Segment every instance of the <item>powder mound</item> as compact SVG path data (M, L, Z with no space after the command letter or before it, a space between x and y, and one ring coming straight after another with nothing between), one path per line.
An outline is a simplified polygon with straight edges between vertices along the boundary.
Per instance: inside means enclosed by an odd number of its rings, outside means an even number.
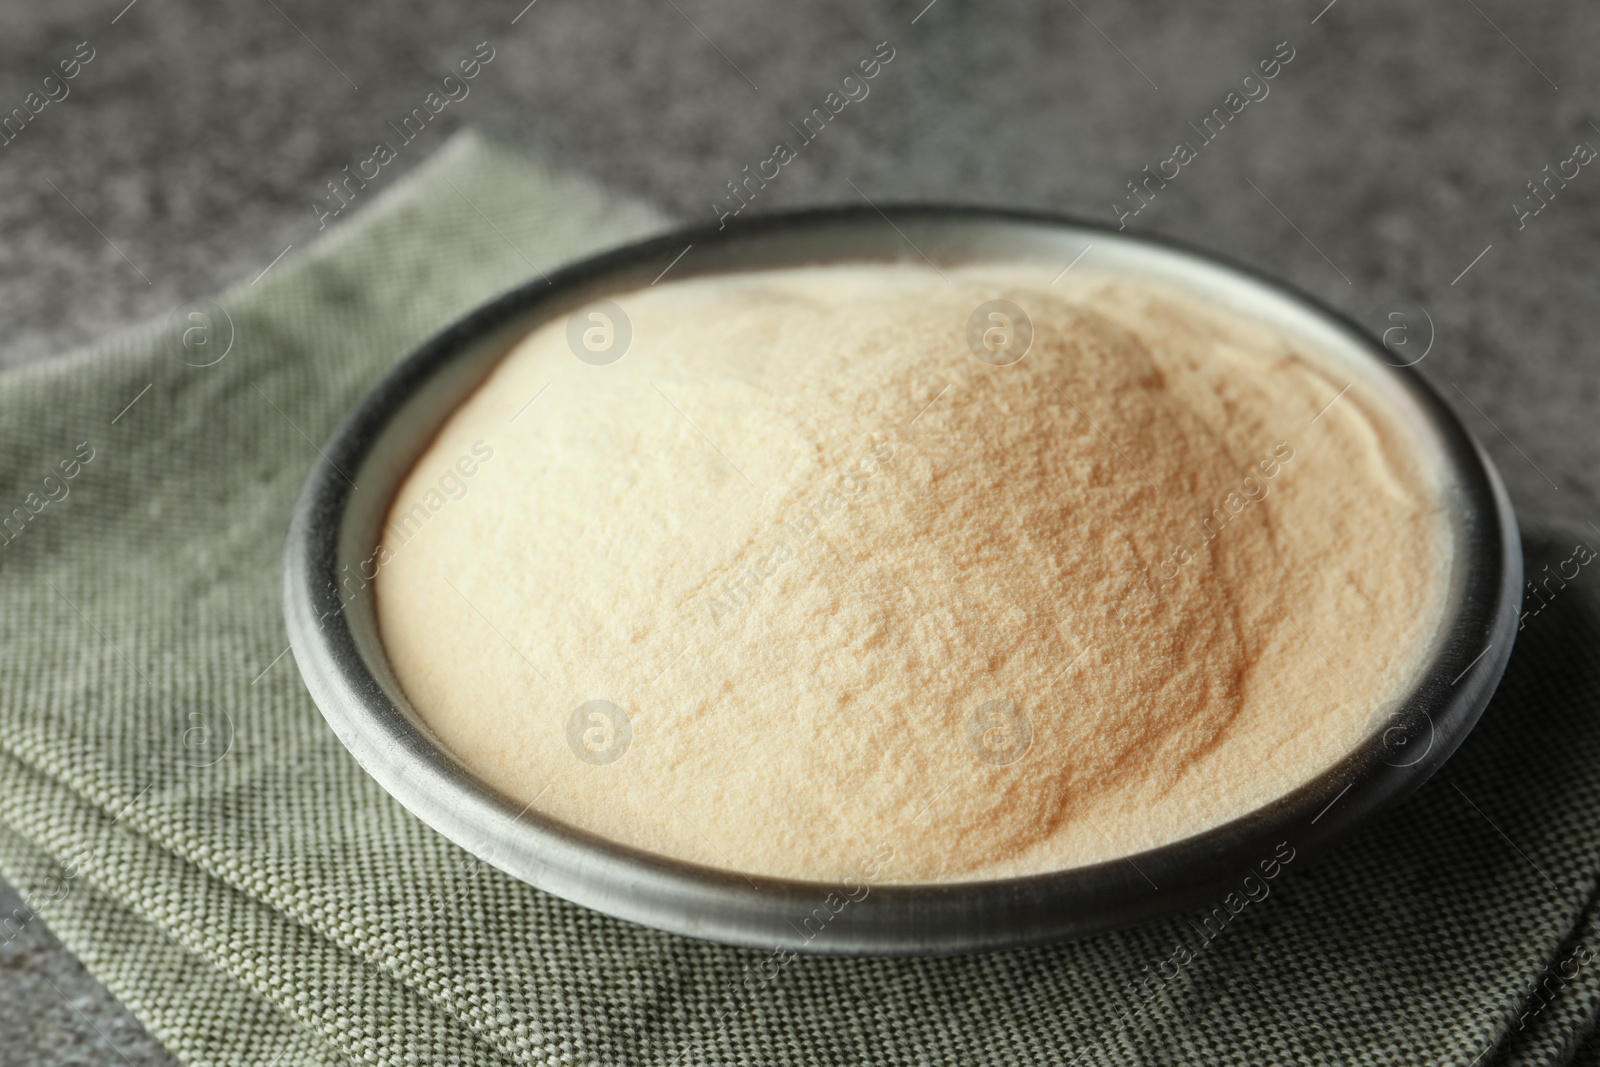
M1126 855L1220 824L1304 782L1348 752L1407 688L1442 616L1451 553L1441 494L1379 398L1331 379L1318 360L1278 333L1144 281L1086 274L1060 286L1013 266L946 272L888 265L825 267L694 279L615 297L632 330L625 357L603 366L574 357L567 320L545 324L518 345L446 425L398 492L378 557L377 606L386 648L407 696L439 739L491 785L553 817L642 849L747 872L833 882L879 855L879 879L911 883L1031 873ZM982 346L984 322L973 311L999 299L1023 308L1033 332L1025 357L1006 364Z

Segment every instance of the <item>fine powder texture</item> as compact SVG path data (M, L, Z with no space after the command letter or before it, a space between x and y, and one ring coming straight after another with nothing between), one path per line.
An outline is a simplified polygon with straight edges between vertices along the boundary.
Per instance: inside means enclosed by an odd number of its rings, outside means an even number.
M1412 684L1443 616L1453 553L1444 486L1388 399L1277 331L1154 283L1079 269L1053 285L1048 271L1001 265L946 269L884 264L753 272L662 283L543 325L522 341L446 424L399 490L374 559L379 626L399 681L423 720L459 759L521 806L640 849L753 874L832 882L871 865L875 882L953 881L1035 873L1128 855L1222 824L1308 781L1369 737Z

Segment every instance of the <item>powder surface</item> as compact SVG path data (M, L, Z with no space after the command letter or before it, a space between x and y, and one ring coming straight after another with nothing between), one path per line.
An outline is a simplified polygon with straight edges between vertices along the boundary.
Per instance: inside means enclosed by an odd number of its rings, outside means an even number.
M1059 282L1026 267L855 265L703 277L612 297L632 331L624 357L606 366L575 358L566 318L530 333L449 420L398 492L377 558L376 601L384 644L407 696L444 746L517 803L637 848L741 872L833 882L880 856L877 880L907 883L1029 874L1128 855L1222 824L1302 784L1355 748L1409 690L1444 612L1452 549L1444 493L1413 437L1377 394L1278 332L1148 281L1078 271ZM1025 357L1004 366L1022 335L970 333L973 309L998 298L1025 310L1033 331ZM606 322L579 314L579 338L604 347Z

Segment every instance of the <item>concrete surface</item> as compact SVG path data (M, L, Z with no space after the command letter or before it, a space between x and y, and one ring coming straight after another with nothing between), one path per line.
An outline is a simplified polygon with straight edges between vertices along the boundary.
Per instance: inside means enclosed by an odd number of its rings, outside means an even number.
M955 0L820 4L679 0L315 4L307 0L65 0L47 5L0 2L0 114L10 111L83 41L93 51L62 101L48 104L0 153L0 366L46 359L267 268L286 246L304 247L317 233L313 205L327 180L358 160L482 41L496 54L477 79L377 180L386 184L467 123L691 219L709 219L729 180L761 159L881 41L895 50L892 62L748 210L827 202L957 200L1051 209L1114 220L1128 181L1157 166L1282 41L1294 52L1263 98L1250 104L1128 223L1181 237L1268 269L1374 325L1404 301L1425 307L1437 334L1421 369L1454 403L1500 465L1521 515L1600 523L1595 259L1600 247L1600 167L1586 167L1521 229L1513 201L1583 140L1600 149L1600 8L1490 0L1431 0L1401 5L1345 0L1241 0L1228 3L984 3ZM165 1064L172 1061L40 926L0 949L0 1064Z

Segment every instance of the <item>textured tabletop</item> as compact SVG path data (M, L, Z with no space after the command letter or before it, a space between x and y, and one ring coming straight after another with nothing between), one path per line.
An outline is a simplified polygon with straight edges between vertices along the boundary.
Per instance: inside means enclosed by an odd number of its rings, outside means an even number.
M315 4L302 0L57 2L46 6L4 0L0 23L0 192L0 366L46 360L236 281L250 281L335 221L327 184L372 159L378 141L398 146L362 195L377 192L467 125L697 223L738 206L727 185L768 158L865 58L893 56L742 212L824 203L963 201L1068 212L1186 239L1272 272L1377 328L1403 321L1423 374L1451 401L1500 466L1520 515L1599 525L1600 365L1592 341L1600 231L1600 73L1600 12L1588 7L1465 0L1389 5L1353 0L1158 4L1152 2L783 4L696 0ZM51 937L41 921L10 922L0 941L0 1064L160 1064L172 1061ZM443 76L476 56L477 76L444 99ZM0 914L27 915L16 892L0 888ZM443 109L403 128L433 92ZM1265 60L1275 77L1244 82Z

